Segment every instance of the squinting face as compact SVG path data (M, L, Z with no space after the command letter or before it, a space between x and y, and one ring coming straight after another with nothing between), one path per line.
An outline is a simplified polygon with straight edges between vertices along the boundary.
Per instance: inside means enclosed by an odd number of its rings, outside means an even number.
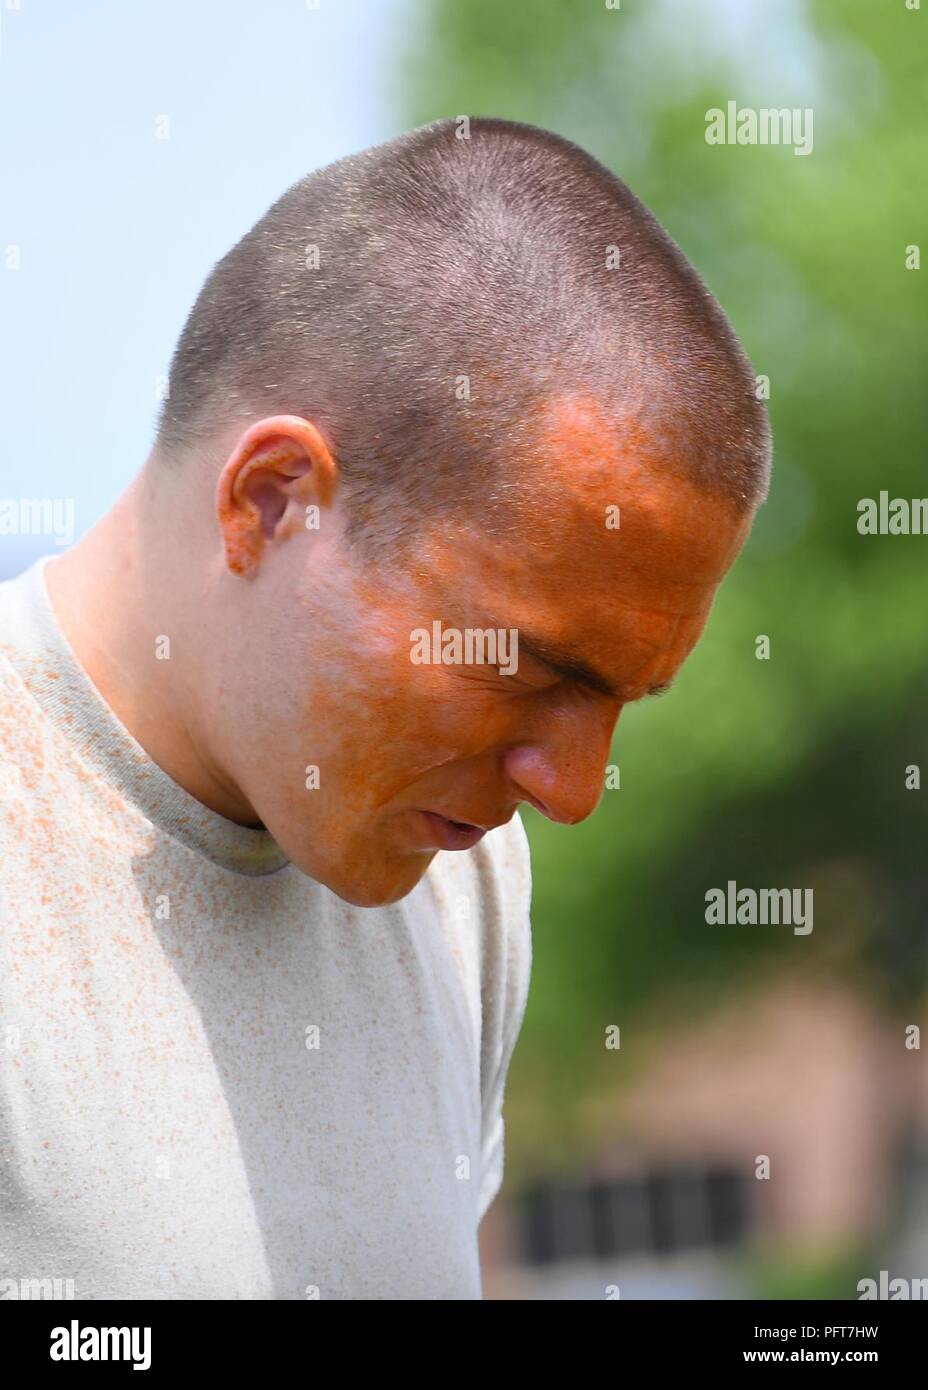
M518 519L520 542L493 540L465 515L424 529L404 566L382 575L343 545L344 516L337 498L317 531L268 546L253 580L226 575L235 609L207 705L226 712L216 735L219 756L250 805L297 866L349 902L369 907L397 900L414 888L438 850L467 849L485 832L508 821L521 801L532 804L553 820L574 824L591 814L601 797L612 737L622 706L673 680L703 629L717 588L748 534L752 517L645 466L629 454L619 458L592 405L574 400L553 407L537 493ZM510 675L491 665L423 662L422 628L432 635L436 621L443 632L492 629L518 632L517 667Z

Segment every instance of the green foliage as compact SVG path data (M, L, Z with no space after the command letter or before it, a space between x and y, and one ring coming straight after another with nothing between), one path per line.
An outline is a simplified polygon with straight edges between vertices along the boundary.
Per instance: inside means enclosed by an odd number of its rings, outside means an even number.
M748 1291L742 1296L772 1301L803 1300L859 1300L858 1282L879 1265L879 1250L868 1244L849 1244L797 1252L793 1247L761 1248L752 1249L747 1256L738 1262L737 1287Z

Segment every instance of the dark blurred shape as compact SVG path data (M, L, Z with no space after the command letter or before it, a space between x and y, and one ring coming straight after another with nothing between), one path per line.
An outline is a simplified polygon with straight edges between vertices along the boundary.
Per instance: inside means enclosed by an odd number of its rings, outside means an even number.
M684 1167L655 1170L645 1175L605 1181L549 1183L535 1187L523 1197L519 1207L519 1228L524 1262L541 1266L564 1261L640 1254L666 1256L693 1249L714 1250L733 1247L745 1241L748 1229L748 1204L745 1177L731 1169Z

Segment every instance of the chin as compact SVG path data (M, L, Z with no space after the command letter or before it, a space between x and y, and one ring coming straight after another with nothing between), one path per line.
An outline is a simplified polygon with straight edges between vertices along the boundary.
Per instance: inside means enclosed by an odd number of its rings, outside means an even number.
M377 860L367 859L357 866L340 866L327 871L317 864L303 864L294 856L292 862L310 877L321 883L344 902L357 907L372 908L387 906L406 897L422 879L437 851Z

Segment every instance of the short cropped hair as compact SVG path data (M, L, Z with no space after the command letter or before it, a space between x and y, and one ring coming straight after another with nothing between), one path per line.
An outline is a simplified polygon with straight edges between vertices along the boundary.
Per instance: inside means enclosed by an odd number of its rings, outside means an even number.
M592 395L617 420L630 413L666 441L675 465L699 485L749 509L763 500L768 489L771 446L766 409L755 393L755 374L723 312L681 250L623 182L582 148L546 130L497 118L443 119L315 171L294 184L213 268L192 308L174 352L154 446L169 461L212 454L219 435L273 413L298 414L316 423L339 463L353 532L387 534L466 503L472 492L488 510L530 485L532 425L547 402L574 392Z

